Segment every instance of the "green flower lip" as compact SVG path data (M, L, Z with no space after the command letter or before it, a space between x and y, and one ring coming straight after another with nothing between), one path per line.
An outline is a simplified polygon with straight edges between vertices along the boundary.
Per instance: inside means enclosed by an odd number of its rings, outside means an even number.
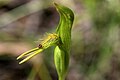
M22 61L19 62L19 64L25 63L24 62L28 61L30 59L34 56L38 54L47 48L53 45L54 44L58 41L59 38L58 35L54 33L52 34L51 33L47 33L47 37L45 39L43 39L43 41L41 42L41 44L39 44L40 46L37 47L37 48L33 48L33 49L31 49L31 50L27 51L22 54L20 56L17 57L17 60L21 59L21 58L24 58ZM25 58L24 57L25 57Z

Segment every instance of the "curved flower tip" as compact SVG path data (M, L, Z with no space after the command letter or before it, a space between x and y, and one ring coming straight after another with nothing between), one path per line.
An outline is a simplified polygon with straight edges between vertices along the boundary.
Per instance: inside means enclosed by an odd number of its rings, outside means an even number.
M21 58L24 58L22 61L19 62L19 64L21 64L29 60L30 59L34 56L43 51L43 49L35 48L30 50L24 53L17 57L17 60L21 59ZM25 57L25 58L24 58Z
M17 60L29 54L30 53L35 51L39 49L37 48L35 48L30 50L26 52L25 52L19 56L18 55Z

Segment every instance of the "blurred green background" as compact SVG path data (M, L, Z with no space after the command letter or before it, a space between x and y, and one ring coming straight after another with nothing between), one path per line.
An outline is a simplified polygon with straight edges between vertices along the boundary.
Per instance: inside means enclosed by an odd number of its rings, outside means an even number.
M72 42L71 40L72 46L71 45L70 63L69 70L67 75L66 80L120 80L120 24L120 0L0 0L0 80L53 80L57 80L57 75L54 64L53 55L53 48L55 47L48 48L47 50L36 56L27 62L21 65L19 65L17 59L16 61L16 57L26 51L38 46L40 38L42 38L46 32L54 32L59 21L59 15L55 9L53 5L53 1L63 5L65 5L73 10L75 14L75 19L74 24L72 30Z

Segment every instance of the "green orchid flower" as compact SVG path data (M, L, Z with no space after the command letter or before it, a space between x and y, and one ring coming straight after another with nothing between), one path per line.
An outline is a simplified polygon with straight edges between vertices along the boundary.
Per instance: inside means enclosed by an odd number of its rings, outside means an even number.
M21 64L27 61L33 57L34 56L40 53L44 50L51 46L56 46L54 52L54 60L56 68L59 78L59 80L65 80L65 77L67 73L67 71L69 64L70 47L71 43L71 31L74 19L74 14L71 9L68 8L64 6L60 5L56 3L54 3L55 6L60 16L60 19L59 24L57 28L55 33L51 34L50 33L48 34L47 35L39 45L39 46L24 53L20 55L17 59L17 60L23 58L24 58L23 60L18 63Z

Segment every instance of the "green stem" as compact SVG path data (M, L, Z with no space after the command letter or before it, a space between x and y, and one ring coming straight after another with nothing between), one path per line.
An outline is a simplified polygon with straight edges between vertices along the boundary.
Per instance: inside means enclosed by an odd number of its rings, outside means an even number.
M59 79L60 80L65 80L65 75L58 75Z
M65 78L63 77L59 77L59 80L65 80Z
M37 74L35 70L34 69L33 67L27 79L28 80L34 80L36 74Z

